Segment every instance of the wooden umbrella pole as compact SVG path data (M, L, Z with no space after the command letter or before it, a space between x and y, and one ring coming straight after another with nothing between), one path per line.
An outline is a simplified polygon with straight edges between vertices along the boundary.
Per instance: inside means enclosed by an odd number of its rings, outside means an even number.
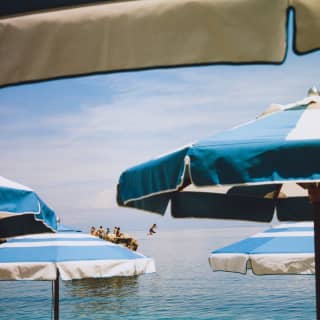
M55 280L54 281L54 320L59 320L59 272L57 268L57 275Z
M315 266L316 288L316 304L317 320L320 320L320 188L318 184L314 185L308 187L308 191L310 200L313 206L314 218L314 239L315 259Z

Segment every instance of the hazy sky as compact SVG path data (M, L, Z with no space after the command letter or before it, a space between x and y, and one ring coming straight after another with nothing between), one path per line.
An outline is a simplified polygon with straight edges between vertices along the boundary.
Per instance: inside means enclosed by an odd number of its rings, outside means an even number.
M55 210L65 224L70 224L87 229L91 224L109 226L119 225L126 229L146 229L149 223L191 225L190 221L174 222L169 219L143 213L130 209L117 208L115 197L116 183L122 170L165 152L253 118L259 114L272 103L286 104L305 97L308 89L314 84L320 86L320 52L301 56L293 55L290 47L287 59L283 65L255 65L233 66L219 65L120 73L45 82L0 89L1 175L31 187ZM202 222L198 225L212 222Z

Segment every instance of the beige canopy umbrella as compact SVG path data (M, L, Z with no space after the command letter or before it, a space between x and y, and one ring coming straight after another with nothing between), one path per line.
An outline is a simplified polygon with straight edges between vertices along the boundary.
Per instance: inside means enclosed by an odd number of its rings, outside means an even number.
M24 82L95 73L156 67L216 63L280 63L284 61L286 50L286 29L288 9L294 8L296 15L295 49L299 53L305 53L320 48L320 2L316 0L160 0L103 1L95 2L87 0L32 1L30 4L15 0L2 0L0 6L0 86ZM56 5L61 7L52 8Z

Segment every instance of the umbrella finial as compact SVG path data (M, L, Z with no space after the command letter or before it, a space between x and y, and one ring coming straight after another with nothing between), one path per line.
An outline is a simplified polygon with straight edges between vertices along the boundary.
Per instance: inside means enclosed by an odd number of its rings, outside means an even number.
M308 95L309 97L312 96L320 96L320 92L319 91L314 84L308 91Z

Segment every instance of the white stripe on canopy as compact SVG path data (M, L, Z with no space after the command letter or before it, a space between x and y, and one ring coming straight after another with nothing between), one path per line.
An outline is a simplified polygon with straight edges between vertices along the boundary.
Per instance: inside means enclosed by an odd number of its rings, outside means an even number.
M33 191L32 189L28 187L18 183L5 178L1 176L0 177L0 187L13 188L11 189L26 190Z
M281 229L288 228L286 229L301 228L305 228L307 227L312 229L313 231L313 223L311 222L298 222L296 223L282 223L278 225L272 227L272 229Z
M33 240L42 239L57 239L62 238L79 239L84 238L89 239L87 238L97 239L97 237L87 234L80 232L74 233L62 232L58 232L60 233L49 234L51 233L39 234L30 235L15 237L14 240L30 240L35 239Z
M17 242L11 243L5 243L0 247L3 248L23 248L48 247L67 247L65 246L80 247L101 246L115 246L115 244L105 241L106 242L96 241L42 241L40 242L25 242L21 243Z
M298 121L295 128L287 134L286 140L297 140L316 139L320 138L319 122L320 114L320 102L316 103L313 103L308 106L307 111L309 112L304 112L301 117Z
M299 231L291 232L293 231L289 231L287 232L279 232L275 233L271 232L269 233L265 232L259 233L251 237L252 238L266 238L271 237L269 238L282 237L313 237L314 233L313 231Z
M315 274L314 259L314 254L306 253L302 253L298 254L281 254L281 256L277 254L260 254L249 256L242 254L226 254L210 255L209 262L213 271L225 271L246 274L249 267L256 275L300 274Z

